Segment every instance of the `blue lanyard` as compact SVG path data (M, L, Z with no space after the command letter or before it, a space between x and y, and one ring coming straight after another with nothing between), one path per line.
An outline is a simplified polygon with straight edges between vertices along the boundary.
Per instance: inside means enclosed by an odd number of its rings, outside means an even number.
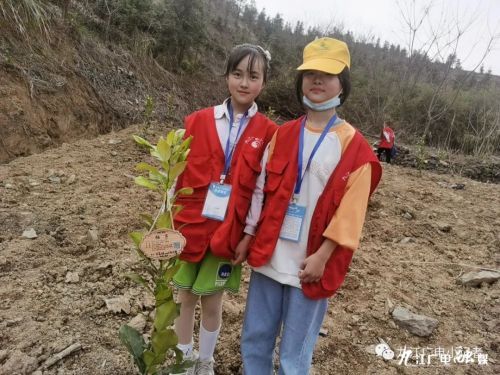
M227 107L228 105L229 119L229 132L227 140L224 155L225 153L225 158L224 169L220 177L220 184L223 184L225 179L229 172L231 162L234 150L238 141L241 130L243 126L245 120L247 119L248 111L241 117L239 124L238 129L233 147L230 147L231 127L234 121L234 117L232 105L228 101Z
M300 193L302 182L306 172L309 168L312 160L315 154L319 148L324 139L331 128L335 123L338 115L334 114L327 124L313 148L308 160L303 174L302 172L303 160L304 136L304 132L305 124L307 117L304 117L301 126L299 141L298 160L298 171L297 178L295 186L294 195L295 200Z

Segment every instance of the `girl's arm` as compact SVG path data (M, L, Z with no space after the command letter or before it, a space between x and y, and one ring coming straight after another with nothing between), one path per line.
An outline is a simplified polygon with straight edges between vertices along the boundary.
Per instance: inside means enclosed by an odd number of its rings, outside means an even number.
M233 265L241 264L247 257L249 245L252 238L255 234L258 220L259 220L262 209L264 194L263 190L266 176L265 168L270 154L269 145L265 149L261 163L261 172L257 179L255 188L252 196L250 208L246 218L246 225L244 229L244 235L235 249L235 256L232 261Z

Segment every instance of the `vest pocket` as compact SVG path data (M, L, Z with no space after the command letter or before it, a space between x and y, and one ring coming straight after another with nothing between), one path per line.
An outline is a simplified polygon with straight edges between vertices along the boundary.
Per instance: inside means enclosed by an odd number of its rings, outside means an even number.
M266 166L266 182L264 188L264 192L269 192L274 191L280 186L283 179L283 175L287 165L288 165L289 161L285 159L272 159L272 157Z
M188 164L182 176L183 182L183 186L187 187L191 187L195 189L208 186L212 179L212 171L211 158L206 156L195 156L188 158Z
M255 188L255 184L259 174L260 174L262 169L260 164L260 160L254 155L246 153L242 153L243 163L239 170L239 174L238 178L239 184L244 190L252 193Z

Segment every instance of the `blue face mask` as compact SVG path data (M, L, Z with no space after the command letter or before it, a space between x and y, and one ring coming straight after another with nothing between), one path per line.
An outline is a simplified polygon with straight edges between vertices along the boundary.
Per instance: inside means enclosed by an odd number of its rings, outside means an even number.
M312 110L316 112L320 112L332 109L338 107L340 104L340 93L336 96L332 98L321 103L314 103L309 100L304 94L303 98L303 102L305 106Z

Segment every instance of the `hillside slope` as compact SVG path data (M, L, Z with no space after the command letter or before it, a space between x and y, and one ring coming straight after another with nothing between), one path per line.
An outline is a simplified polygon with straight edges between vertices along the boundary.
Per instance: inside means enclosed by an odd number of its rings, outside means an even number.
M138 267L138 261L126 234L139 227L138 213L155 209L158 203L152 194L146 193L131 181L135 163L148 157L131 141L131 134L139 130L133 127L90 140L83 140L0 166L0 334L0 374L31 373L49 357L74 343L82 344L81 350L57 363L42 374L135 374L130 360L117 335L119 327L141 312L152 311L151 301L141 290L124 279L122 274ZM342 290L330 302L329 312L324 325L329 334L320 338L314 359L314 374L463 374L499 374L499 283L477 289L456 285L455 278L477 266L498 268L500 261L500 194L496 185L398 167L384 165L383 181L370 204L363 240ZM466 365L405 367L394 360L387 362L366 351L366 347L377 343L380 336L396 351L403 346L425 348L478 347L489 356L489 365L470 364ZM241 364L238 343L249 273L246 269L241 294L226 298L222 333L215 357L217 374L239 374ZM428 338L419 338L396 326L386 310L391 303L408 307L415 312L439 319L438 329ZM133 305L129 313L115 314L107 309L105 299L124 295ZM34 228L38 237L30 240L22 237L23 230ZM465 184L462 190L451 189L454 183Z
M174 74L161 67L151 56L139 56L118 43L106 42L97 30L88 29L83 22L78 27L59 24L53 26L52 39L34 38L28 43L18 35L2 31L0 38L0 164L21 156L25 156L83 138L87 139L143 121L146 99L152 97L154 108L151 117L158 120L170 120L180 124L183 117L195 109L221 101L225 96L224 80L215 74L200 73L188 75ZM212 56L206 64L211 64Z

